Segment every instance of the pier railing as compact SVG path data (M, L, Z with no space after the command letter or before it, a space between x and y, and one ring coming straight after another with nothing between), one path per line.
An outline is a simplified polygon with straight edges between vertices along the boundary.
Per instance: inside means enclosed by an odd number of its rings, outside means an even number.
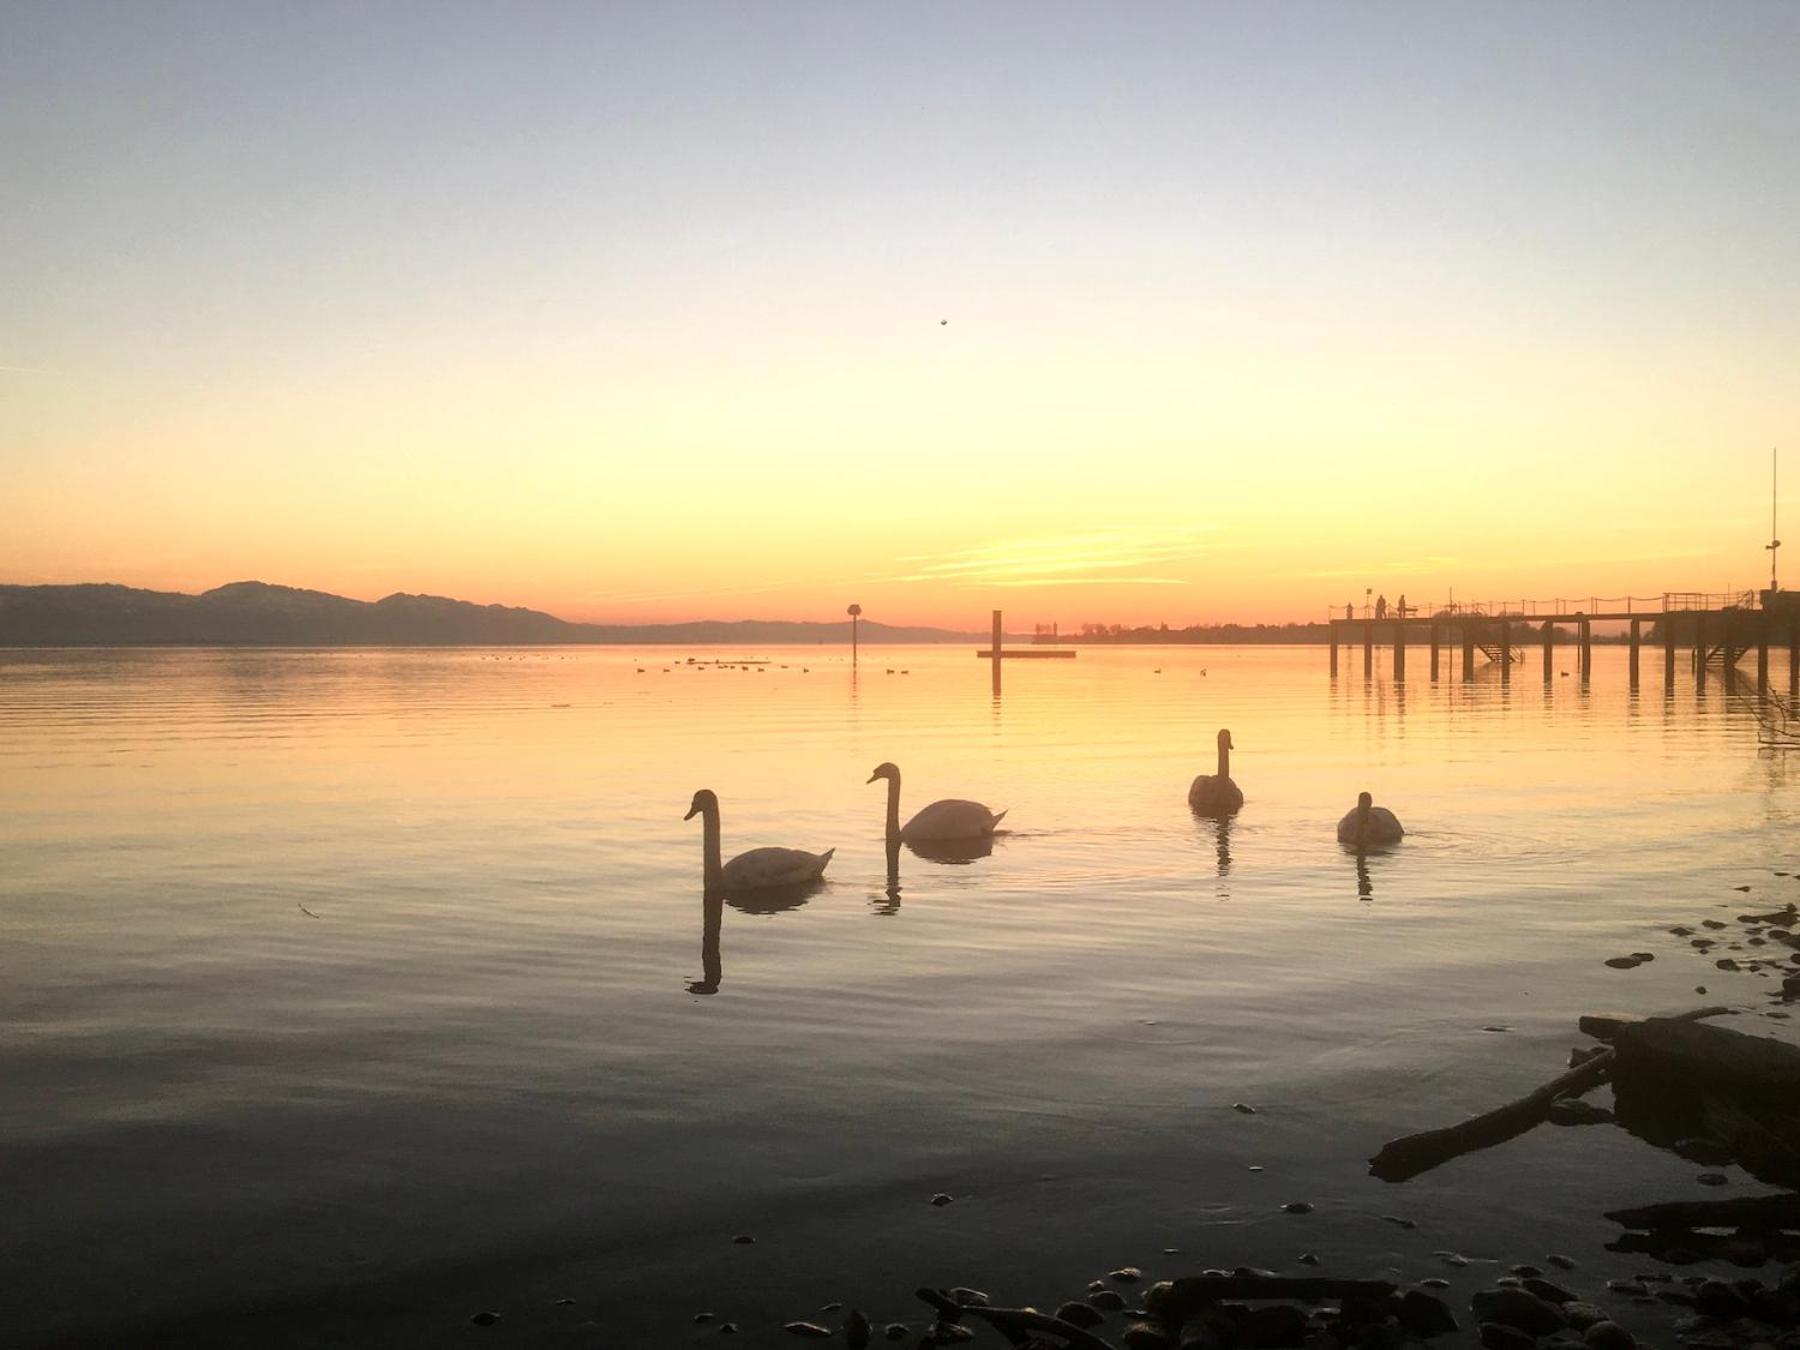
M1757 608L1757 592L1732 590L1719 592L1666 592L1656 596L1587 597L1538 599L1532 598L1480 601L1452 601L1431 605L1406 605L1403 614L1397 605L1388 607L1381 619L1461 618L1514 619L1573 617L1584 615L1613 614L1655 616L1663 613ZM1365 604L1347 615L1342 608L1328 609L1327 620L1376 621L1375 607Z

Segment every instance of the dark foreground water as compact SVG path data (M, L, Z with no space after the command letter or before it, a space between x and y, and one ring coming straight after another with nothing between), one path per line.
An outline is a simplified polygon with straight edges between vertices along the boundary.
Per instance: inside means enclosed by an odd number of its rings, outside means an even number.
M972 1283L1021 1302L1055 1300L1123 1261L1158 1275L1241 1261L1287 1269L1309 1249L1340 1274L1491 1281L1486 1262L1569 1252L1592 1284L1633 1264L1603 1251L1602 1208L1696 1195L1692 1166L1610 1129L1546 1129L1399 1187L1369 1179L1365 1160L1384 1139L1499 1103L1560 1069L1580 1011L1692 1007L1695 984L1762 1010L1766 984L1718 973L1664 928L1787 898L1800 758L1760 749L1750 703L1714 680L1628 693L1623 651L1597 651L1592 683L1484 671L1473 684L1361 679L1327 680L1322 649L1084 650L1075 662L1014 663L1001 699L964 648L870 650L857 679L835 650L98 651L0 653L0 1316L7 1345L692 1344L716 1339L694 1312L737 1320L751 1346L831 1299L918 1323L917 1283ZM720 794L727 853L762 842L838 850L822 891L778 913L724 910L715 965L704 956L699 826L681 817L700 786ZM1012 811L992 856L953 866L905 854L890 888L871 767L891 758L906 772L904 811L941 795L969 795ZM1363 786L1400 813L1410 836L1360 875L1332 828ZM1247 806L1227 828L1193 819L1183 797L1227 725ZM769 666L691 669L687 658L756 655ZM1600 962L1635 949L1659 959L1624 973ZM1442 1270L1444 1248L1476 1263Z

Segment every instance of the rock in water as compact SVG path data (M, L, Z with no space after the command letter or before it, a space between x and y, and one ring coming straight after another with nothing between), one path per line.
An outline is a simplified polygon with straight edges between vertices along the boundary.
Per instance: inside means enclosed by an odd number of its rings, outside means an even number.
M1555 1306L1521 1288L1501 1288L1476 1292L1471 1299L1471 1309L1479 1322L1501 1324L1535 1336L1549 1335L1565 1326L1565 1319Z
M851 1308L843 1323L844 1340L849 1350L862 1350L869 1345L872 1337L872 1327L866 1316L859 1309Z
M1104 1315L1090 1304L1076 1301L1062 1303L1053 1313L1058 1319L1087 1330L1104 1322Z
M804 1338L817 1339L828 1339L833 1334L826 1328L814 1323L803 1321L795 1321L785 1324L783 1329L793 1335Z
M1175 1343L1163 1331L1151 1324L1139 1322L1127 1327L1121 1335L1121 1341L1127 1350L1173 1350Z
M1584 1335L1584 1345L1590 1350L1635 1350L1636 1342L1630 1332L1609 1320L1604 1320L1591 1325Z
M932 1195L930 1202L933 1206L940 1207L946 1206L954 1202L954 1197L946 1193L939 1193Z
M1418 1290L1408 1290L1402 1298L1398 1311L1399 1319L1409 1332L1421 1338L1430 1338L1456 1331L1459 1325L1449 1307L1442 1300Z
M474 1326L492 1326L500 1320L500 1314L489 1311L480 1311L471 1316L470 1321Z
M1306 1315L1299 1309L1289 1304L1276 1303L1253 1308L1238 1324L1236 1344L1251 1350L1283 1350L1288 1347L1301 1347L1305 1342L1307 1327Z

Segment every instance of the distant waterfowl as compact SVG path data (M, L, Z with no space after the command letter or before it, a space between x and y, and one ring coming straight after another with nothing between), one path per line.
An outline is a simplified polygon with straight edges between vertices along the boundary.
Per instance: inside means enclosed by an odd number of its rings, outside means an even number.
M1404 835L1403 826L1388 808L1374 806L1371 794L1364 790L1359 796L1357 806L1341 819L1337 827L1337 837L1340 843L1361 848L1390 845L1399 841Z
M803 885L820 879L835 850L831 848L820 854L782 847L763 847L750 850L721 865L719 800L711 790L703 789L695 793L685 820L697 814L703 816L705 885L708 894L764 891Z
M978 840L991 835L1007 812L994 813L982 803L958 799L945 799L933 802L919 811L902 827L899 823L900 770L889 761L877 767L867 781L871 783L884 778L888 782L886 827L887 837L915 846L956 841Z
M1245 796L1229 775L1230 752L1233 747L1230 730L1222 729L1217 734L1218 757L1216 775L1198 775L1190 786L1188 801L1192 810L1201 814L1215 816L1232 814L1241 809Z

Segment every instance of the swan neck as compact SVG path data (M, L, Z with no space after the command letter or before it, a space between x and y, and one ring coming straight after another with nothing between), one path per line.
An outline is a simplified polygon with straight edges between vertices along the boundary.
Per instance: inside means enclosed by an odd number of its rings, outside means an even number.
M703 810L703 858L705 891L710 896L723 890L723 876L721 850L721 835L719 815L716 806Z
M1223 778L1229 777L1230 761L1230 753L1228 745L1221 743L1218 748L1218 775Z
M886 833L890 839L897 839L900 833L899 814L900 780L897 774L887 780Z

